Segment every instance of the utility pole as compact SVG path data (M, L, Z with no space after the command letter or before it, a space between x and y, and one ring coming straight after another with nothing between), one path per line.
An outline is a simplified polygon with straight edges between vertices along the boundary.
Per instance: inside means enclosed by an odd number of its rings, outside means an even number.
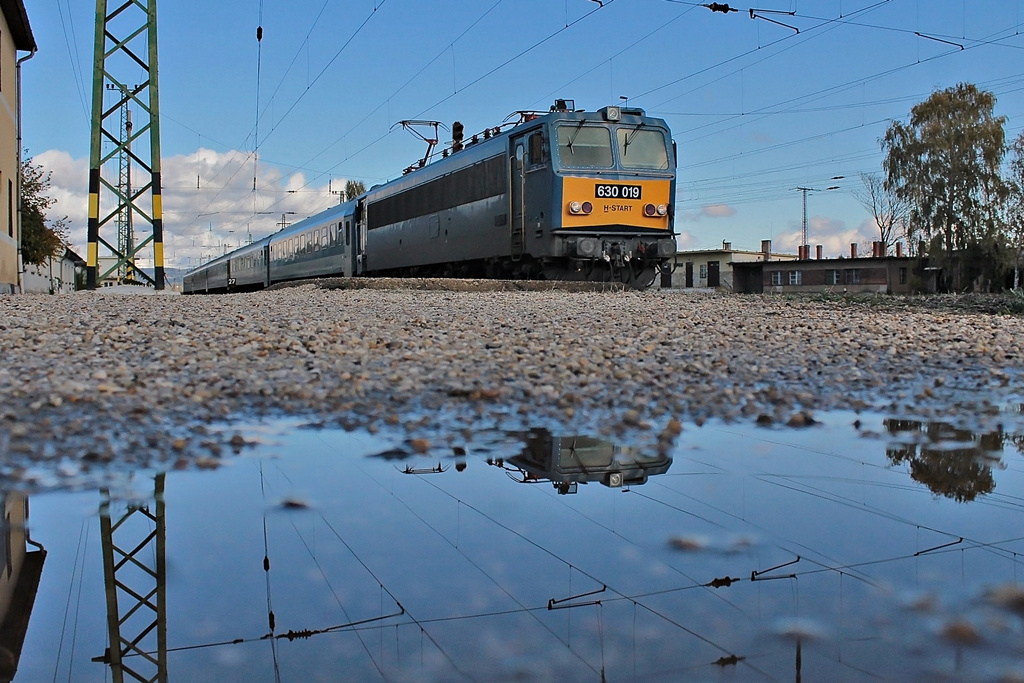
M807 196L808 192L816 192L829 191L839 189L839 185L833 185L822 190L817 188L805 187L796 187L795 190L802 192L802 230L801 247L808 247L807 222ZM831 180L839 180L844 178L844 176L833 176Z
M94 290L102 280L115 272L141 278L159 290L164 288L164 268L157 53L156 0L135 0L123 3L108 13L107 0L97 0L93 74L91 143L89 182L88 241L86 287ZM123 160L140 167L147 177L135 188L122 180ZM151 226L151 233L139 242L121 239L120 226L129 225L130 229L143 224ZM154 277L135 267L136 255L146 247L153 248ZM138 117L133 126L114 125L114 117L127 110L130 103ZM119 236L115 246L100 236L103 225L117 221ZM114 263L100 272L100 244L112 255ZM144 82L130 87L126 85L128 77L137 77L141 66ZM106 89L115 94L116 102L108 107L103 103ZM132 146L132 142L148 136L149 145ZM101 204L114 201L115 207L101 211Z
M794 189L802 192L802 235L800 247L803 247L807 245L807 193L813 191L821 191L814 188L804 187L798 187Z
M132 122L127 89L123 85L121 91L122 96L120 134L120 139L126 141L118 155L118 192L125 197L131 196L131 140ZM127 205L122 205L117 215L118 241L117 251L122 254L131 255L134 251L134 232L132 218L132 212ZM128 256L118 269L118 279L120 283L134 282L134 256ZM113 84L106 83L107 91L116 89Z

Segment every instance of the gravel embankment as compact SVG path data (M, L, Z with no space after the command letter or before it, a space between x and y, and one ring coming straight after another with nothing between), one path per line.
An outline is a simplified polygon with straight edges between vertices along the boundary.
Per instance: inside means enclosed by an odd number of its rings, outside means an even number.
M1024 317L963 312L940 307L916 308L902 300L809 300L671 292L487 291L485 286L465 285L466 292L425 289L423 282L394 285L403 289L323 289L311 285L268 292L214 296L123 296L85 292L63 296L7 296L0 299L0 480L31 478L40 466L73 478L83 467L205 462L231 446L224 433L203 426L228 418L289 414L349 427L401 427L423 440L464 429L545 426L577 433L618 434L622 440L651 441L685 423L715 418L798 425L815 412L833 408L875 409L972 421L1006 419L996 413L1024 384Z

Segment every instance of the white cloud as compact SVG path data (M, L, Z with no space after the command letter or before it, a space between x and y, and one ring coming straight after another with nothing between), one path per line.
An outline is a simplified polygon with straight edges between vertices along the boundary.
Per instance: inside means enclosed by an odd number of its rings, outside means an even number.
M866 220L854 228L847 227L844 221L817 216L808 219L808 243L813 246L822 245L824 258L832 258L849 255L851 244L855 243L859 245L877 239L877 229L872 221ZM772 250L796 253L802 239L802 228L798 225L795 230L776 235Z
M165 264L169 267L189 267L253 238L259 239L278 230L282 221L293 223L337 203L338 197L330 193L327 178L309 181L305 172L286 173L279 167L261 162L257 168L250 153L239 151L220 152L200 147L195 153L163 158L161 163L164 226ZM71 221L70 240L75 250L85 257L87 242L88 179L88 159L75 159L61 150L49 150L35 156L35 163L52 173L50 195L58 201L51 211L51 218L67 215ZM101 227L101 237L112 243L116 241L116 225L112 220ZM104 191L99 202L101 218L113 207L113 195ZM133 172L133 186L138 187L149 180L144 172L137 168ZM136 240L144 239L150 227L144 222L136 230ZM147 265L153 256L143 251L140 265ZM344 187L345 178L333 178L332 187ZM141 207L148 212L152 206L146 201Z
M722 218L734 216L737 212L735 208L726 204L711 204L702 206L699 211L695 211L677 213L676 217L678 221L685 222L698 222L703 218Z
M686 250L693 249L698 240L690 233L684 231L676 235L677 250Z
M714 218L734 216L737 212L736 209L726 204L715 204L711 205L706 205L701 209L701 213L706 216Z

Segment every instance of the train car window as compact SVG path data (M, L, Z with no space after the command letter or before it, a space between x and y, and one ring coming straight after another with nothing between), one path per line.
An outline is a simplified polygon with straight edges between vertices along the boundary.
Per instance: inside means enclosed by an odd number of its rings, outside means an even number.
M664 134L659 130L646 130L639 128L617 128L616 137L620 161L623 167L630 168L660 170L667 170L669 166L668 154Z
M612 153L610 136L608 128L575 124L565 124L556 127L556 136L559 162L564 167L594 167L607 168L612 166Z
M410 219L441 212L448 209L504 194L507 190L508 178L507 160L504 155L498 155L440 178L422 184L372 204L367 216L369 230Z
M531 166L542 165L545 161L543 143L543 135L538 131L529 136L529 162Z
M350 221L346 219L345 224L345 245L346 247L350 246Z
M323 249L326 249L328 245L328 227L324 226L321 230L321 245Z
M337 243L337 224L331 223L330 228L329 237L331 246L335 246Z

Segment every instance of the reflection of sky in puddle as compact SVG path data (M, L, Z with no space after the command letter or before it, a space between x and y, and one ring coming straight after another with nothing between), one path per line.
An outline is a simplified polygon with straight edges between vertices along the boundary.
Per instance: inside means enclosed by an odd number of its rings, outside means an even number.
M628 679L833 680L942 678L982 680L1024 673L1024 567L1024 458L1012 440L871 417L835 414L816 427L802 430L719 424L684 430L664 457L582 437L559 437L540 430L516 437L489 433L422 454L400 440L333 430L285 429L217 470L176 472L131 481L134 496L152 499L155 481L162 481L166 530L166 662L170 680L288 680L386 679L391 680L571 680ZM29 534L48 551L16 680L100 680L110 677L108 666L91 661L108 647L99 493L32 495ZM156 522L135 512L111 535L124 549L143 545L139 558L153 566L156 544L142 545ZM141 608L122 627L124 637L141 633L152 614ZM155 670L140 656L125 661L148 676ZM128 508L113 501L109 513L115 525ZM154 582L135 570L136 591ZM122 613L131 607L126 592L119 593ZM950 484L951 477L967 474L973 482ZM917 461L934 476L914 476ZM155 516L160 508L151 499L144 507ZM156 629L140 642L156 644Z

